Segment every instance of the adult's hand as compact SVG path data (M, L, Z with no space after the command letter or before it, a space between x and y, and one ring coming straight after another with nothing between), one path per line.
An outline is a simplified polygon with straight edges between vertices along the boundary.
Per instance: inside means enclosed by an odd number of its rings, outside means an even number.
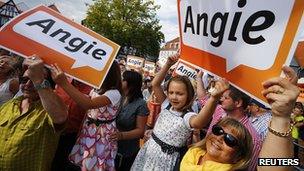
M204 73L202 70L199 70L197 74L197 77L196 78L200 80L201 80Z
M63 85L68 84L69 84L66 76L60 67L56 64L54 64L53 66L52 64L51 71L52 79L53 79L55 83L62 87Z
M298 78L296 73L292 68L287 66L283 66L282 69L285 75L286 79L290 82L295 85L297 85Z
M216 81L215 85L214 90L210 92L210 95L216 99L220 99L220 98L224 92L228 89L230 85L228 81L225 79L221 79L217 81Z
M276 77L277 78L272 78L268 80L263 83L264 89L262 93L265 97L271 106L273 116L276 116L285 118L289 118L297 98L300 92L297 86L293 84L292 80L288 79L288 75L286 78ZM283 70L284 72L284 67Z
M45 76L44 65L43 60L38 57L39 56L34 55L24 60L23 65L27 66L28 68L26 72L28 73L28 76L33 83L35 84L39 84L43 81Z
M109 141L114 141L115 142L122 139L122 133L118 131L117 131L113 133L112 133L109 138L111 140Z

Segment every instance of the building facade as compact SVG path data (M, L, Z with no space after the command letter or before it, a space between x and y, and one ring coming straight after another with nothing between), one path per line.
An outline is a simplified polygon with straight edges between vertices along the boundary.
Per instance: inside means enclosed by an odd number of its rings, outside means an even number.
M166 43L160 50L158 61L158 64L162 67L165 63L166 62L168 57L176 53L180 47L179 37L176 38Z
M13 0L10 0L6 2L0 1L0 27L1 27L7 22L13 18L21 13L21 12L18 8L16 4L15 4Z
M8 0L7 2L0 0L0 27L1 27L10 20L20 14L24 11L31 9L23 2L21 2L17 4L12 0ZM56 6L55 4L50 4L52 5L48 5L48 7L60 13L60 12Z

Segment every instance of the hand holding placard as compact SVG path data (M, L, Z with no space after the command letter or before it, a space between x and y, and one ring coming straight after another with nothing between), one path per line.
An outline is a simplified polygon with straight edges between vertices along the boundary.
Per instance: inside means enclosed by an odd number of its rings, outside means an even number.
M55 63L54 65L51 65L51 74L53 79L56 84L62 87L63 86L70 83L68 81L67 78L62 70L58 65L58 64Z
M34 55L24 60L23 65L24 65L28 66L28 70L25 72L28 72L28 76L34 84L39 84L43 81L45 72L44 71L44 65L43 60L38 57L37 55Z
M298 96L300 92L298 87L292 83L286 78L278 77L277 77L269 79L262 84L265 89L265 90L262 91L262 93L266 98L270 105L271 105L272 113L274 116L285 117L289 117L294 106L295 100ZM284 71L285 75L290 75L290 71L288 68L284 67L281 69Z
M168 58L166 64L171 67L172 66L179 60L180 56L180 54L178 53L173 55L169 57Z
M216 80L215 87L213 90L213 91L210 92L211 97L213 97L217 100L219 100L224 92L228 89L230 85L228 81L225 79L219 79L217 82Z

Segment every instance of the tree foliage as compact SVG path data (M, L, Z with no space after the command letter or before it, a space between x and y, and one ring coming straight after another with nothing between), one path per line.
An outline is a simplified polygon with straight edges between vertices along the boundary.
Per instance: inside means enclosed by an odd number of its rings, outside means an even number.
M157 57L160 49L160 45L164 40L164 36L160 29L159 21L156 16L156 10L159 9L159 6L155 5L153 0L94 0L94 4L90 6L87 12L87 16L83 24L98 33L121 45L123 47L132 48L136 49L136 55L147 57L148 56Z

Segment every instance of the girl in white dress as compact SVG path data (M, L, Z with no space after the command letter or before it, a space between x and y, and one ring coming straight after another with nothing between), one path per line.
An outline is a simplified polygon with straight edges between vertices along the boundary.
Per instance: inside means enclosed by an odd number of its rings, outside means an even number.
M222 80L216 83L215 89L211 94L211 96L208 101L199 114L191 112L191 108L195 93L190 80L185 76L177 76L170 79L167 88L167 95L161 87L161 83L164 79L169 68L176 63L179 57L179 54L176 55L169 57L165 65L152 81L153 90L158 101L162 103L162 109L157 120L150 139L146 142L139 152L132 166L131 170L134 171L142 170L147 171L164 171L179 170L180 155L186 144L187 139L191 136L191 131L194 129L200 129L208 124L210 118L211 118L216 106L214 101L219 101L222 92L229 88L228 81Z

